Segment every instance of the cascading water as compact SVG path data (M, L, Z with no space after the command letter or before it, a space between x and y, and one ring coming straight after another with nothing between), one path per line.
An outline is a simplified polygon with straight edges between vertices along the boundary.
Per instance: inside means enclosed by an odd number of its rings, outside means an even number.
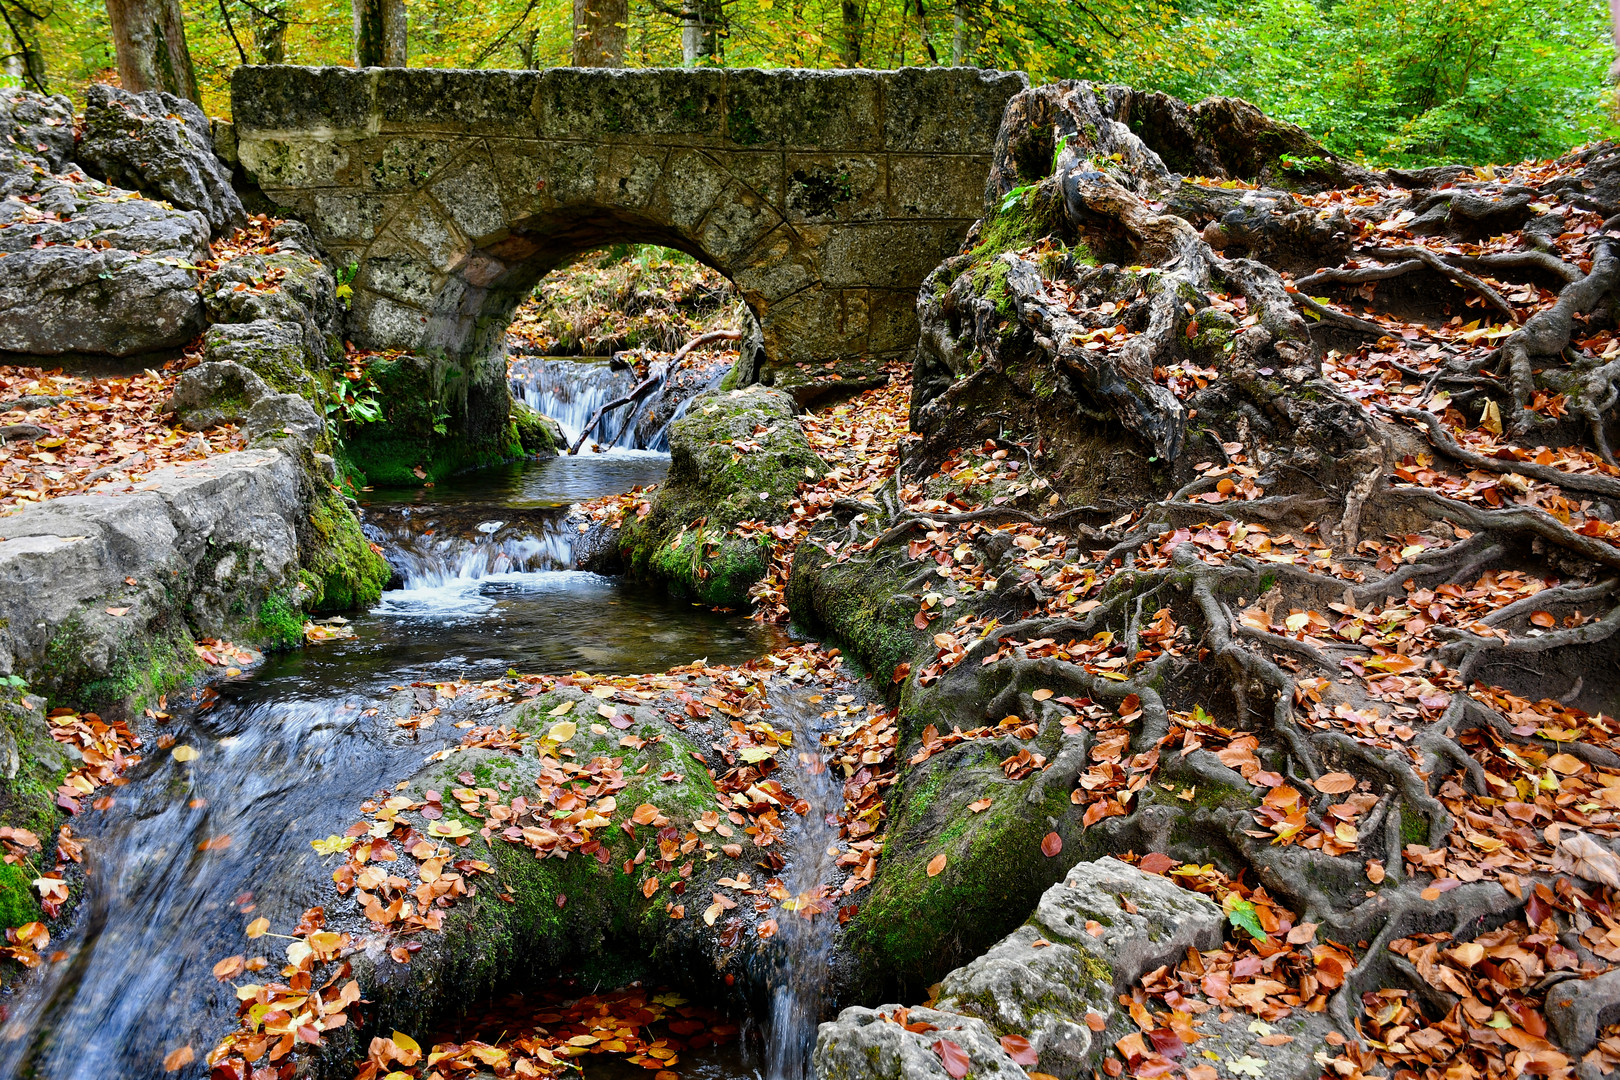
M637 382L634 372L626 368L614 369L607 360L529 357L514 359L509 371L511 392L538 412L558 421L571 445L597 410L607 403L628 394ZM628 449L653 448L638 446L635 419L644 404L638 403L614 411L592 435L598 446Z
M813 809L798 819L793 842L794 854L782 877L795 911L780 921L773 960L766 976L770 1013L765 1038L765 1075L768 1080L804 1080L824 1005L836 932L836 905L828 888L837 872L837 844L840 834L834 813L842 802L842 787L818 749L824 725L818 707L807 699L811 691L797 688L774 699L773 719L789 720L798 760L791 786Z
M162 1077L164 1054L188 1043L202 1052L235 1025L236 1000L212 975L213 963L242 949L243 924L261 915L280 927L294 924L305 907L322 902L319 882L331 873L306 842L347 828L360 802L419 767L424 757L460 739L451 725L410 733L395 726L384 706L399 684L494 678L507 671L629 673L661 670L700 658L738 664L770 648L763 628L569 568L559 489L576 498L627 483L626 465L639 463L635 483L650 481L644 456L594 455L589 458L540 463L467 481L471 496L447 482L433 492L437 506L396 502L370 508L371 528L405 582L371 612L354 618L355 637L271 658L255 675L224 683L217 706L202 712L171 703L172 721L140 723L143 760L115 792L112 806L74 822L88 861L80 918L67 932L53 936L50 949L62 955L36 970L21 993L6 993L0 1039L0 1077L82 1080ZM197 751L194 759L179 761L160 736ZM554 509L513 508L524 501Z

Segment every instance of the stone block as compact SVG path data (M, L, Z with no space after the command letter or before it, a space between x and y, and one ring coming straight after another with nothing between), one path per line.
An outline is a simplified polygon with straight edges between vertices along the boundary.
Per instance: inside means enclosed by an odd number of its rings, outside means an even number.
M888 155L889 192L888 215L895 218L957 219L965 226L979 216L983 208L983 184L991 160L986 154L950 154L946 155Z
M340 174L350 165L352 144L305 134L266 136L244 132L237 145L242 167L273 199L282 191L334 186L340 182Z
M543 137L588 140L595 143L652 136L668 141L710 141L720 138L725 72L714 70L633 70L554 68L541 74L532 103L533 116Z
M479 149L464 156L445 171L430 189L431 194L450 216L462 235L475 242L481 239L492 238L506 228L508 220L493 167L486 153Z
M312 67L245 65L236 68L232 74L232 117L240 138L278 132L300 132L312 135L369 132L375 117L375 86L372 71L340 67L316 68Z
M997 130L1009 99L1028 86L1028 77L1022 73L969 68L905 68L889 74L884 83L884 146L892 151L955 154L984 152L981 132Z
M956 252L968 224L928 222L906 223L886 222L830 226L816 252L822 281L830 286L843 287L915 288L940 261Z
M361 171L365 188L379 192L402 192L420 189L463 155L474 140L453 137L405 135L367 141L365 153L365 164Z
M774 209L748 190L734 183L722 192L713 209L703 221L696 238L700 249L722 268L732 268L744 262L748 253L760 243L763 238L781 223L781 217Z
M820 222L870 220L884 216L887 202L886 166L881 156L866 154L789 154L785 158L785 213L788 220L795 222Z
M535 120L531 111L536 89L544 76L538 72L502 70L452 70L433 68L372 68L376 84L375 98L381 131L451 130L460 133L533 134Z
M796 147L846 151L878 150L882 143L881 84L889 75L866 71L819 71L796 69L763 70L747 69L726 72L726 135L737 148Z

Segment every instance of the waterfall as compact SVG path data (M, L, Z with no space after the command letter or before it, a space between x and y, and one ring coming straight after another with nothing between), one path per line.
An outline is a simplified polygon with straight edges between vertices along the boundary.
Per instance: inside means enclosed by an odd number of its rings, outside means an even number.
M365 512L367 538L384 549L384 555L401 580L404 590L430 589L480 581L494 577L570 569L573 565L572 542L577 532L560 511L511 521L494 519L462 524L440 507L368 507Z
M837 873L835 846L841 835L834 814L842 802L842 786L819 751L821 730L820 708L807 700L810 690L794 690L776 701L776 710L791 720L798 763L792 783L794 791L811 804L811 812L799 818L793 858L781 878L798 910L780 918L774 960L766 976L770 1013L765 1046L766 1080L808 1080L809 1063L830 982L832 953L836 937L838 894L830 885Z
M540 413L559 421L570 445L601 406L628 393L637 381L634 372L626 368L615 369L605 360L528 357L514 358L509 373L512 394ZM642 406L634 406L627 417L624 408L614 411L594 434L598 444L607 447L638 449L634 419Z

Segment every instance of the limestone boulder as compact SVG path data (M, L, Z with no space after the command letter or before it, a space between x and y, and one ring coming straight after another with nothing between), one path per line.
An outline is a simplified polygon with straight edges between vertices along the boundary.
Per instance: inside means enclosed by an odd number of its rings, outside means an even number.
M110 182L169 202L177 207L202 213L214 235L223 235L246 223L246 212L230 183L229 171L215 154L209 120L195 103L158 91L137 94L103 84L91 84L86 93L83 135L77 157L91 171Z
M873 1009L854 1007L844 1010L835 1021L821 1025L812 1058L812 1070L816 1080L949 1080L937 1043L952 1042L969 1060L969 1075L976 1080L1026 1080L1026 1073L1011 1059L987 1024L981 1020L954 1013L919 1007L906 1010L896 1004Z
M1119 1009L1116 1000L1148 971L1183 959L1188 948L1207 950L1220 945L1225 919L1220 907L1202 895L1183 890L1169 880L1107 857L1075 865L1063 881L1047 889L1030 920L981 956L946 976L940 987L939 1009L984 1019L998 1035L1026 1036L1039 1055L1038 1070L1062 1077L1081 1077L1097 1066L1108 1043L1087 1022L1096 1015L1111 1025Z
M40 161L48 171L58 172L73 158L75 149L74 112L71 101L63 95L46 95L19 89L0 89L0 142L8 143L13 152Z
M42 164L15 157L0 164L0 300L0 351L39 355L82 353L123 357L186 344L204 327L204 310L194 266L208 257L208 224L200 214L169 207L85 178L82 173L51 174Z
M251 444L273 443L289 437L306 447L314 447L324 439L325 423L309 402L296 394L281 393L248 367L229 361L207 361L185 372L177 381L168 405L182 428L196 432L227 423L240 425Z

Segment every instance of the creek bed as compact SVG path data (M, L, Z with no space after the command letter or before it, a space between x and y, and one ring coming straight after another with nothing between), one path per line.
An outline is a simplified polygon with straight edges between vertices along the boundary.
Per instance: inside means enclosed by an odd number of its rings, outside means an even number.
M241 925L261 915L284 927L321 899L330 868L308 841L344 831L359 803L413 772L427 755L458 742L461 732L448 723L418 732L400 730L378 706L413 683L491 679L508 672L626 674L661 670L705 657L712 663L738 663L763 654L780 638L775 630L569 568L560 542L526 565L501 564L485 547L543 539L573 500L656 481L668 462L662 455L618 451L479 473L402 497L378 493L369 516L395 530L391 542L402 550L424 522L479 519L446 552L424 554L416 569L371 612L354 618L355 637L273 657L253 674L221 684L211 708L177 708L167 723L142 722L144 759L115 791L113 806L72 823L86 843L86 892L71 932L50 945L60 956L37 970L20 993L5 993L6 1025L0 1033L0 1076L79 1080L161 1076L164 1053L189 1042L199 1061L176 1076L204 1075L200 1057L236 1022L231 986L212 977L213 963L241 949ZM189 762L158 746L164 735L197 752ZM729 1063L690 1076L739 1075Z

